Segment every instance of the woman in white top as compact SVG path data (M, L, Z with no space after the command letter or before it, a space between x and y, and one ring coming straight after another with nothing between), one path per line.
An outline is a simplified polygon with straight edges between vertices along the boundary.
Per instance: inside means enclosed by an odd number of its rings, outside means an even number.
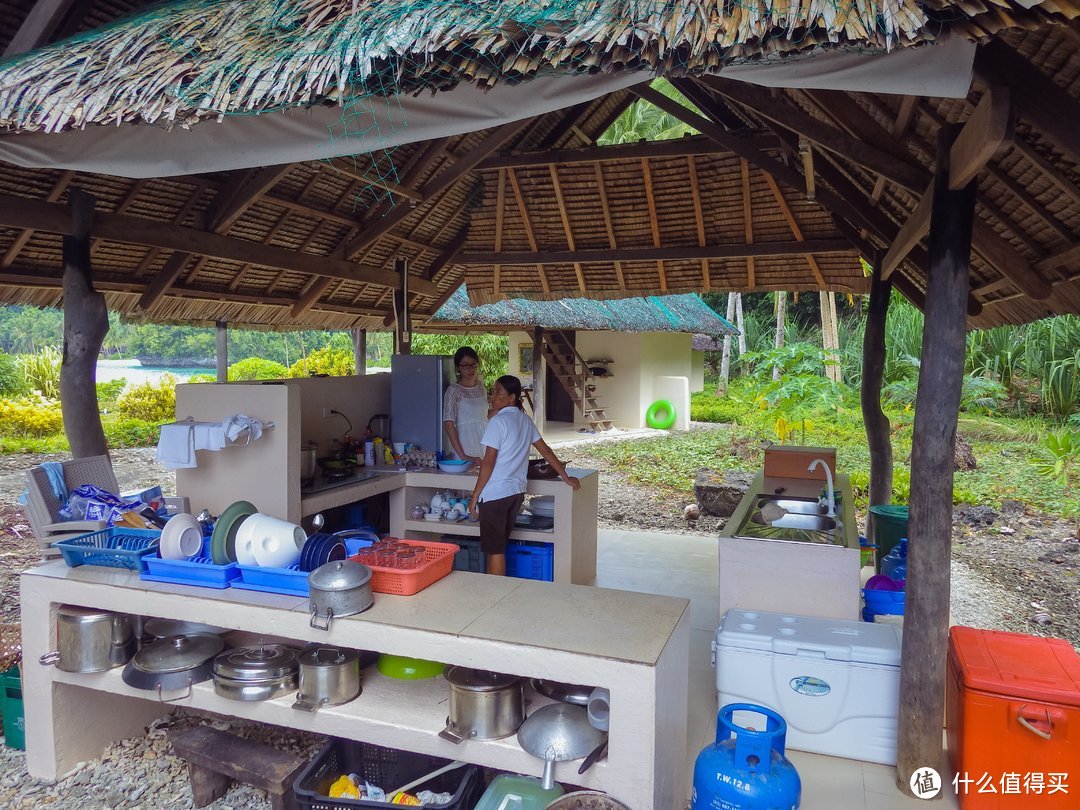
M464 345L454 354L454 362L458 380L448 386L444 395L443 415L445 432L458 459L479 463L484 452L481 441L489 415L489 407L487 393L480 377L478 356L474 349Z
M567 474L563 465L540 435L532 421L523 411L520 379L507 374L496 381L491 396L492 416L483 435L484 454L469 506L473 515L479 518L481 548L487 555L487 574L506 574L506 545L524 498L530 448L534 447L568 485L577 490L580 486L578 479Z

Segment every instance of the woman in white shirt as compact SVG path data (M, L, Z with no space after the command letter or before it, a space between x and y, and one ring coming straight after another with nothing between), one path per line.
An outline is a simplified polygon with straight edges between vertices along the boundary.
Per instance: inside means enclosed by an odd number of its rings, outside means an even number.
M478 356L474 349L464 345L454 354L454 362L458 380L448 386L444 395L443 415L445 432L458 459L479 463L484 453L481 440L488 421L489 409L487 393L480 377Z
M481 548L487 555L487 574L506 574L506 544L524 500L530 447L534 447L568 485L577 490L580 486L578 479L568 475L562 463L542 438L531 419L523 411L520 379L511 375L505 375L496 381L491 394L491 408L494 412L483 435L484 454L469 506L473 515L479 518Z

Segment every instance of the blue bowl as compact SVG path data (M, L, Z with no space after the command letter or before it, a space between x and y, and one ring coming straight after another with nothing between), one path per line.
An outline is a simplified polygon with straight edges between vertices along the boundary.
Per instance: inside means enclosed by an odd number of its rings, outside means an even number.
M863 595L866 608L874 613L900 615L904 613L905 601L905 592L900 591L863 590Z

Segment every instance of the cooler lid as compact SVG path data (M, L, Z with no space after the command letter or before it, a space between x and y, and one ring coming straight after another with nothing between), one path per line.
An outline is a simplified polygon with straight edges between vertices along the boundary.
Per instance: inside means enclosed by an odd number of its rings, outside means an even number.
M950 629L949 653L961 681L967 688L1000 695L1080 707L1080 657L1068 642L1057 638L1044 638L1022 634L955 626Z
M716 634L717 647L725 647L769 651L778 654L898 667L900 663L901 639L901 628L896 625L808 617L733 608L726 613Z

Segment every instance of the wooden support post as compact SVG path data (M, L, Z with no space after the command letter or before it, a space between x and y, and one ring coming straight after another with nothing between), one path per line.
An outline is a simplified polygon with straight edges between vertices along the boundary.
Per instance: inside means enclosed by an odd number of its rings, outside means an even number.
M929 240L929 267L921 370L915 409L911 461L910 517L904 641L901 666L897 774L897 785L909 795L913 795L910 782L914 774L927 767L946 773L942 739L945 696L949 610L954 447L964 365L969 268L976 190L974 180L957 192L948 189L949 152L958 128L946 125L939 134L937 170Z
M393 291L393 300L395 320L394 343L396 354L411 354L411 330L408 306L409 269L408 260L404 258L396 258L395 263L395 273L399 279L399 287Z
M886 356L885 337L886 319L891 296L892 282L881 277L880 254L876 258L872 277L864 336L861 388L861 405L870 453L870 477L868 499L869 505L881 505L890 503L892 498L893 464L890 423L881 406L881 394ZM870 527L873 523L868 520L868 537L873 541Z
M539 431L543 432L546 417L545 398L545 373L543 355L544 327L535 327L533 331L532 366L532 380L533 419Z
M75 187L69 193L72 215L71 235L63 237L63 283L64 332L60 379L61 406L65 432L74 458L106 454L108 447L100 419L96 387L96 362L104 339L109 329L107 307L104 295L94 289L91 263L90 238L94 212L94 197Z
M367 329L356 328L352 330L353 347L354 351L355 375L367 375Z
M216 382L228 382L228 329L226 321L217 321L215 325L216 329Z

